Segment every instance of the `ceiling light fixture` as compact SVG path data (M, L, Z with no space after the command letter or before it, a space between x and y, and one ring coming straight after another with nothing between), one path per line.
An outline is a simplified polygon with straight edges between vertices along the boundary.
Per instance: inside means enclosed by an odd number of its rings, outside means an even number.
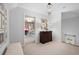
M53 5L52 3L48 3L47 6L48 10L48 14L51 14L52 13L52 9Z

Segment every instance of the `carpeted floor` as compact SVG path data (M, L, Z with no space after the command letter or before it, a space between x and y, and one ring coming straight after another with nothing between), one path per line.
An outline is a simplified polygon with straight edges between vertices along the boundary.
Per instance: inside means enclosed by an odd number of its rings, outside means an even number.
M24 45L23 50L25 55L78 55L79 53L79 47L77 46L72 45L60 42L53 42L55 41L44 44L40 44L42 43L38 44L32 43L26 44Z

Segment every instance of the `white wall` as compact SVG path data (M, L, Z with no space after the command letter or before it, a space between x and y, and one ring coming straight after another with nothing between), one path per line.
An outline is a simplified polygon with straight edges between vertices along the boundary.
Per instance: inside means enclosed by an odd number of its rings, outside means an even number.
M39 33L41 29L41 20L42 18L46 18L46 16L32 11L30 11L26 9L19 7L17 7L13 9L10 11L10 42L12 43L13 42L17 42L18 41L23 42L24 38L24 15L31 16L36 18L35 21L35 32L36 30L35 35L35 40L36 38L35 42L38 43L39 41Z
M61 41L61 12L57 11L59 12L53 12L52 15L51 14L48 20L49 20L49 30L51 30L53 35L52 35L54 39L54 41Z
M75 41L76 45L79 45L79 14L78 16L79 13L77 12L78 13L74 12L76 13L70 12L66 12L68 13L63 13L62 17L63 15L62 20L62 34L64 35L65 34L76 35L76 43ZM68 16L69 14L70 18L66 16ZM71 17L72 15L73 17ZM74 15L75 16L73 16L73 15Z
M79 10L79 4L73 3L58 3L53 6L52 14L49 18L49 27L51 31L52 29L53 33L53 37L54 37L56 41L61 41L62 40L61 29L61 22L62 12L66 12L78 10L77 11ZM71 14L67 15L67 16L63 18L69 17L72 16L70 17L75 17L75 15L69 15ZM78 14L76 16L79 14L75 13Z
M10 24L9 28L10 32L10 41L11 43L15 42L19 42L19 40L22 44L23 43L24 35L24 31L23 33L24 27L23 28L24 23L23 25L24 20L23 22L24 18L24 12L21 8L17 7L18 8L15 8L11 10L10 11L10 19L9 24Z
M61 34L61 19L62 19L62 12L68 12L68 13L72 11L75 11L75 10L78 11L78 5L77 4L57 4L57 6L55 6L55 8L53 9L52 14L50 15L50 17L49 17L49 30L52 30L53 32L52 34L53 34L53 36L55 41L62 41L62 34ZM74 15L72 15L71 13L68 15L68 14L64 18L66 18L66 17L74 17L79 15L79 13L77 12L76 13L74 12ZM63 5L65 8L62 7ZM62 5L62 6L59 5ZM66 5L67 5L67 6ZM61 7L61 8L60 8ZM70 7L71 7L71 8ZM76 14L76 15L75 15Z

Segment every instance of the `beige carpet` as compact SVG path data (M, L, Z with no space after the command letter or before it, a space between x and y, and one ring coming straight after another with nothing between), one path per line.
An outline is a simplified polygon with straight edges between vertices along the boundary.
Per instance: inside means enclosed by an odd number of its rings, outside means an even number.
M79 47L78 46L74 46L69 44L64 43L60 42L62 43L58 42L53 42L55 41L44 44L40 44L42 43L38 44L32 43L26 44L24 45L23 50L25 55L75 55L79 54Z

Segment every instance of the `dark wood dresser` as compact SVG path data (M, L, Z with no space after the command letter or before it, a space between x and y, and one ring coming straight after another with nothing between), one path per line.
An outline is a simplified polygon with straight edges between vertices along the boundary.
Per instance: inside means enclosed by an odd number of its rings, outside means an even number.
M52 41L52 31L41 31L40 34L40 43L44 43L42 44Z

